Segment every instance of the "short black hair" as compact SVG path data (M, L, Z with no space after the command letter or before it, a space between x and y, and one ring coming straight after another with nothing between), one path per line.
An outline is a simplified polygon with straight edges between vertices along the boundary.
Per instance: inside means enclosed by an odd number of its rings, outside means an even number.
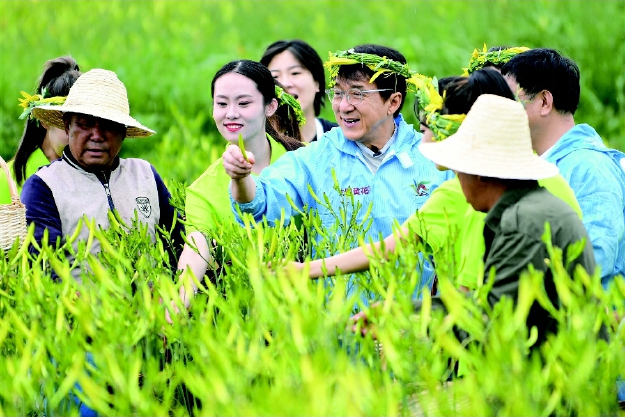
M260 60L263 65L268 66L275 56L287 50L292 53L299 63L312 74L313 78L319 85L319 91L315 94L315 98L313 103L315 115L319 116L322 106L324 106L326 82L325 74L322 59L312 46L302 40L296 39L294 40L280 40L273 43L267 47Z
M567 113L574 114L579 104L580 92L580 72L578 66L573 60L562 55L554 49L540 48L526 51L515 56L502 67L501 71L504 76L509 75L514 77L519 86L531 97L544 90L549 91L553 97L554 108L560 113Z
M401 75L393 73L384 73L374 81L379 89L389 89L393 91L381 91L380 94L385 101L395 92L401 93L402 97L400 105L393 116L397 118L402 108L406 98L406 78ZM371 54L388 58L406 65L406 58L398 51L392 48L374 44L364 44L353 48L354 52ZM363 77L371 78L375 72L365 65L361 64L354 64L352 65L343 65L339 67L337 78L352 79L357 79Z

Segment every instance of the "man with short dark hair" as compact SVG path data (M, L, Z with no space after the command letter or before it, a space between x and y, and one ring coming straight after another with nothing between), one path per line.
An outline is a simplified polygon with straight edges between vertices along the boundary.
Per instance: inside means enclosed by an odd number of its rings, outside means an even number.
M526 109L534 148L542 158L557 165L561 173L569 183L575 194L583 213L583 221L592 242L597 263L601 269L602 282L605 288L616 277L625 274L625 154L616 150L607 148L600 137L592 127L586 124L576 125L574 119L580 96L580 72L575 62L552 49L533 49L514 56L501 70L513 91L517 92Z
M335 224L335 215L341 208L341 195L335 191L332 176L334 170L341 194L351 197L363 207L356 217L356 223L365 224L367 208L372 205L370 214L371 224L363 237L366 242L379 240L381 236L391 236L394 224L401 224L425 203L431 192L443 182L454 175L450 172L439 172L432 163L422 156L417 147L421 138L412 125L408 125L400 114L406 95L406 81L412 74L403 55L394 49L378 45L361 45L349 50L335 53L326 64L329 68L332 88L326 90L339 127L325 133L323 138L307 146L286 154L256 177L250 175L252 165L245 160L240 149L235 146L228 147L223 157L224 167L232 179L230 187L234 210L252 214L257 222L265 216L271 224L280 219L283 210L287 219L295 212L288 200L287 195L299 209L317 210L326 230L332 230ZM324 193L328 198L330 208L319 202L309 191L309 186L322 201ZM350 220L352 207L348 207L344 217Z
M146 137L155 133L129 116L129 106L125 87L113 72L100 69L94 69L82 75L72 87L64 105L52 107L41 106L33 109L33 116L51 126L65 129L69 137L69 144L64 150L62 158L41 169L27 180L23 187L22 198L27 210L26 215L27 223L35 223L35 238L40 244L47 229L50 244L54 244L59 238L62 244L66 236L74 234L81 218L93 219L99 227L107 228L109 224L108 210L115 210L126 224L131 224L135 217L148 227L148 233L152 238L156 238L157 226L171 231L176 211L169 201L171 196L165 185L152 165L141 159L123 159L118 156L125 137ZM172 233L172 240L181 245L184 234L179 221ZM89 229L83 225L76 241L89 239ZM96 238L90 252L97 255L101 247ZM72 270L73 277L78 278L84 267Z

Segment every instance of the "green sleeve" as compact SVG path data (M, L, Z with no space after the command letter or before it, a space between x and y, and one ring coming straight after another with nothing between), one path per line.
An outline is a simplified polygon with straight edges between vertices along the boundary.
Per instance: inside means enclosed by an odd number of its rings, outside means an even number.
M4 170L0 170L0 204L11 204L11 197L9 189L8 181L5 173ZM10 170L12 171L11 167Z
M229 187L230 179L224 171L221 158L214 163L195 181L186 190L185 212L187 223L186 227L187 232L198 231L206 232L217 225L226 222L234 222L234 215L232 214L228 188Z
M556 176L544 179L538 181L540 185L547 189L551 194L559 198L569 205L578 215L581 220L582 218L582 210L575 196L574 192L564 177L560 174L556 175Z
M431 248L434 253L438 251L450 238L457 235L464 213L468 204L462 191L459 182L456 177L445 182L435 189L422 207L414 214L407 219L404 225L419 236Z
M457 254L457 258L459 263L457 283L474 290L477 286L479 276L483 276L483 260L485 249L485 245L483 233L484 225L485 213L475 211L472 207L468 207L465 213L459 238L456 244Z
M26 165L25 180L35 173L41 167L49 164L50 162L40 148L37 148L31 155L28 160ZM11 198L7 179L4 170L0 170L0 204L11 204ZM10 160L7 164L13 180L15 182L15 176L13 170L14 161ZM22 186L18 186L18 193L21 193Z

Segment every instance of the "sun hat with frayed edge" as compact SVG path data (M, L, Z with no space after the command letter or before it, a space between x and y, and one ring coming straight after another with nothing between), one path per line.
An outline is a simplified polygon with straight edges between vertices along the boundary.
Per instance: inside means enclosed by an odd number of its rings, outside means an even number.
M64 104L59 106L40 105L35 107L32 112L33 116L42 122L64 130L63 116L65 112L85 114L112 121L126 126L126 137L133 138L153 136L154 131L142 125L136 120L130 116L129 105L126 88L114 72L102 69L92 69L79 77L71 88Z
M422 154L436 163L458 172L501 179L534 180L552 177L558 174L558 168L542 159L533 152L527 115L522 103L495 95L486 94L479 96L456 133L441 142L420 144L419 149Z

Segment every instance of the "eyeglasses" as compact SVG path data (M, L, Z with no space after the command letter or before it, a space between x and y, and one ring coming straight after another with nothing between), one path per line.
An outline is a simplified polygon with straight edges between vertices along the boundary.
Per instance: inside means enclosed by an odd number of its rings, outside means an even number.
M361 103L364 98L365 94L384 91L395 91L392 89L383 89L363 90L352 88L346 92L336 89L329 89L325 90L326 93L330 101L334 103L340 103L345 95L348 103L352 105L357 105Z

